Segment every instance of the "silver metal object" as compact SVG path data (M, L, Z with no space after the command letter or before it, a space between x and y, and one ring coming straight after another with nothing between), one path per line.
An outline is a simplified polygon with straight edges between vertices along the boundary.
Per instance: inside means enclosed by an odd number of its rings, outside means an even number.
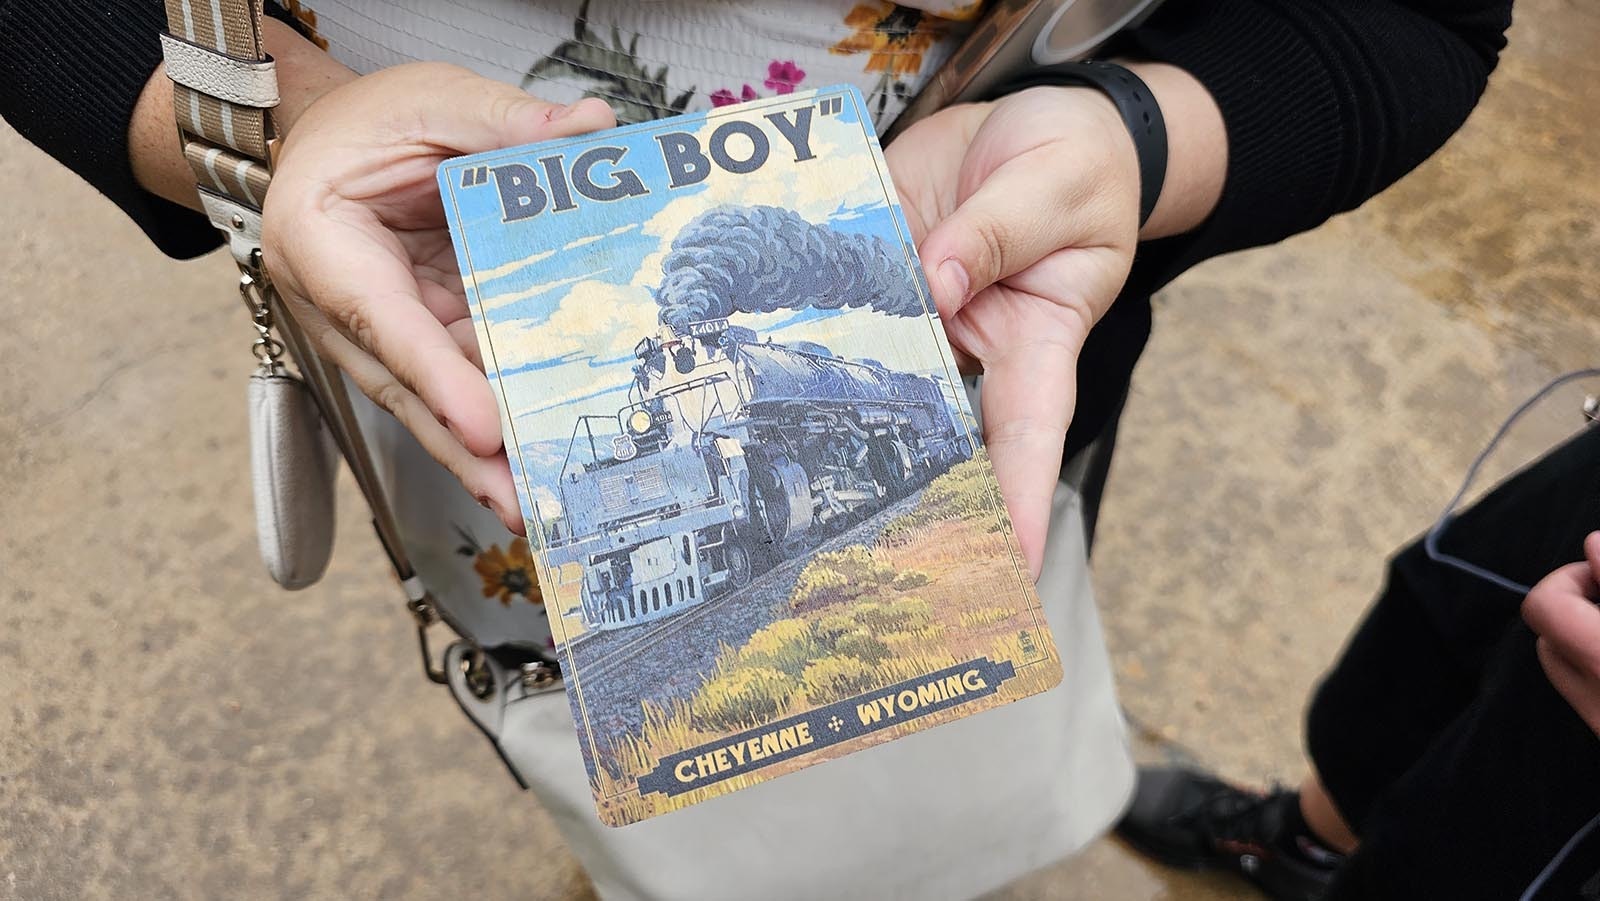
M561 684L561 677L559 671L549 663L542 661L530 661L521 666L521 678L524 690L529 693L537 693L558 689Z
M428 634L430 627L442 621L436 608L431 602L431 596L421 599L408 601L407 608L415 622L419 650L425 674L430 681L436 684L448 684L448 677L442 665L436 664L430 646Z
M281 375L283 367L280 360L286 348L272 333L274 322L272 306L276 293L262 262L260 251L255 250L248 265L241 264L239 287L241 298L250 313L257 337L252 346L252 352L260 364L262 373L268 375Z
M495 692L495 681L487 661L487 656L480 648L474 648L471 652L461 658L460 666L466 686L477 699L485 700Z

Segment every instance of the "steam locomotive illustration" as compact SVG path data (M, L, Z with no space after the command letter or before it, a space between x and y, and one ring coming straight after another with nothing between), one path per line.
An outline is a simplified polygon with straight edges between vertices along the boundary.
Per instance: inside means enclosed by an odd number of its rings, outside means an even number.
M546 529L546 560L557 574L582 564L582 616L589 629L615 629L672 616L728 589L744 586L765 567L807 551L832 532L888 505L973 453L974 439L946 392L958 389L941 379L890 370L874 360L844 360L815 342L762 342L752 330L719 319L669 326L637 343L629 402L614 414L578 416L560 473L558 495L563 514Z

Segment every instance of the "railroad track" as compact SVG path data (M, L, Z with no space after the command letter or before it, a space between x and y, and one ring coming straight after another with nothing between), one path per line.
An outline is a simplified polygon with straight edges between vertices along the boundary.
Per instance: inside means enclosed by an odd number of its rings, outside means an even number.
M621 630L589 632L570 643L573 653L578 654L597 642L618 641L618 646L604 650L598 657L579 663L579 678L593 685L605 684L607 675L633 661L637 656L663 644L674 634L687 629L730 604L745 600L758 599L781 586L787 598L788 587L814 553L838 550L852 544L870 544L890 519L913 509L921 494L919 490L823 542L814 549L778 564L746 586L708 599L680 614L644 626Z

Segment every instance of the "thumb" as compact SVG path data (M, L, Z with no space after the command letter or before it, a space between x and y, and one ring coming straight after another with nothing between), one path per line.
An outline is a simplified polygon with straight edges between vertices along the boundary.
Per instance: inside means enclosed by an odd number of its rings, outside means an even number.
M1584 542L1585 557L1590 567L1591 584L1600 583L1600 531L1594 531L1587 535ZM1595 597L1597 601L1600 597Z
M1040 179L1038 172L1071 171L1072 162L1057 147L1045 146L1014 157L990 173L972 194L926 235L919 248L941 315L948 319L989 286L1016 275L1062 249L1113 248L1130 256L1137 237L1137 211L1120 211L1114 198L1103 196L1092 183L1073 179Z
M399 140L434 144L449 152L466 154L590 132L615 126L615 117L607 104L596 98L587 98L568 105L555 104L535 97L510 84L490 79L458 66L438 63L418 63L391 68L368 78L382 78L371 87L382 92L378 100L389 105Z

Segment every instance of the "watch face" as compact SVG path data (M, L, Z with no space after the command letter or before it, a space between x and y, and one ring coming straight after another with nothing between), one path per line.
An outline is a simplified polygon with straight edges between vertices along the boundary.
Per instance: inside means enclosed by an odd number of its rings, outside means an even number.
M1034 64L1047 65L1086 57L1098 46L1118 31L1134 24L1154 9L1161 0L1065 0L1056 6L1050 17L1034 38L1031 54Z

